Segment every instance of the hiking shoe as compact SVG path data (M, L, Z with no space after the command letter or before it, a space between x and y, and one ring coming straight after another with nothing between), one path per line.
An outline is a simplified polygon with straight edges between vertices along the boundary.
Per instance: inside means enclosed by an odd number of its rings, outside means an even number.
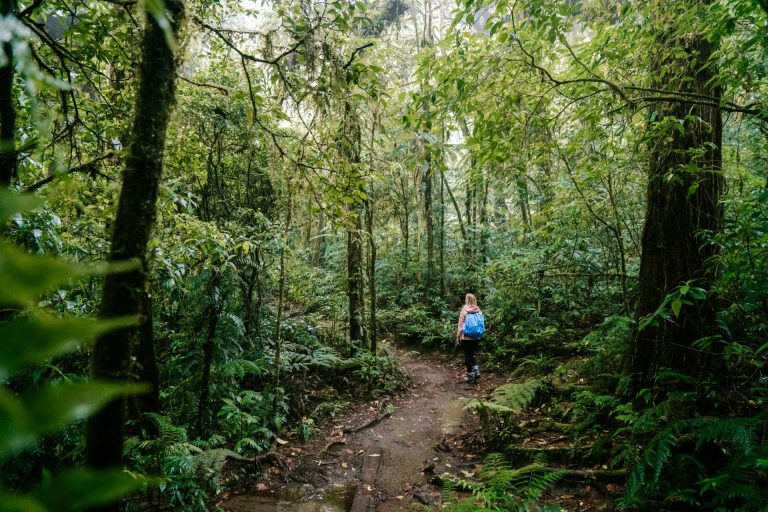
M478 365L476 365L473 367L473 371L472 373L474 377L474 381L476 382L478 381L480 377L480 373Z
M467 383L473 383L475 378L474 375L475 374L470 372L466 374L465 381Z

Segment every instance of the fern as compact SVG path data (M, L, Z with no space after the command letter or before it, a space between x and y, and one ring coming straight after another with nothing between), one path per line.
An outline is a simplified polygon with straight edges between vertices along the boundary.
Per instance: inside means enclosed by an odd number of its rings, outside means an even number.
M158 436L157 441L163 446L170 446L174 444L187 443L187 437L186 430L173 424L169 418L160 414L150 412L145 414L145 417L152 422L158 431Z
M306 371L312 368L330 368L341 364L343 360L340 358L332 348L325 346L307 347L294 343L285 343L283 347L283 353L281 357L281 370L287 374L289 374L299 371Z
M447 479L443 493L444 500L454 503L446 509L452 512L464 511L475 512L490 510L500 510L513 512L535 510L539 511L560 509L540 504L539 500L545 491L550 490L562 476L563 471L547 468L539 461L521 468L514 469L502 454L494 453L487 456L479 475L480 482L463 480L452 476ZM470 491L476 501L482 503L482 507L466 502L456 503L458 490Z
M476 399L470 400L464 408L469 410L486 409L496 412L505 413L513 413L520 412L532 403L536 396L536 393L541 389L543 385L540 381L534 379L521 383L508 384L500 386L493 391L489 401L483 401Z
M521 411L531 404L534 400L538 391L544 385L539 381L534 379L525 382L502 385L495 389L488 401L472 399L465 405L465 409L474 411L478 413L482 430L486 439L490 441L499 438L498 433L504 430L505 417Z
M768 451L766 447L757 443L756 432L762 427L759 418L717 418L705 417L673 421L660 430L650 441L631 470L622 506L626 508L636 504L640 497L663 492L671 499L687 502L703 508L725 507L729 510L757 510L758 504L768 502L768 493L759 480L761 461ZM712 468L713 463L704 464L699 458L707 446L726 460ZM681 441L685 441L688 448L681 448ZM661 478L667 474L672 478Z
M524 410L534 399L537 393L543 386L540 381L534 379L520 384L509 384L500 386L491 394L491 401L510 408L516 411Z

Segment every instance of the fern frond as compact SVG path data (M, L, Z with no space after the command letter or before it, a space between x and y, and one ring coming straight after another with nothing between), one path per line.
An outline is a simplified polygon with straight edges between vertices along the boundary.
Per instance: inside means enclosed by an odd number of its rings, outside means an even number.
M245 326L243 321L241 317L231 312L224 313L224 319L226 319L227 323L231 324L234 330L235 337L241 337L245 335Z
M517 469L513 468L503 454L494 453L487 456L479 473L480 482L474 482L453 477L447 477L443 492L450 493L458 489L470 491L475 499L483 503L483 507L460 508L456 505L450 507L449 510L473 510L538 511L545 510L537 501L547 489L551 489L562 476L564 472L545 467L542 463L536 463Z
M500 386L494 390L491 396L491 401L497 404L508 407L517 411L523 410L533 401L537 392L542 388L542 384L539 380L533 379L523 383L515 384L508 384Z
M493 391L489 401L482 401L477 399L469 400L464 409L471 410L484 409L500 413L514 413L522 411L532 403L536 396L536 394L543 385L540 381L535 379L520 383L513 383L500 386Z
M187 436L186 431L183 427L179 427L173 424L170 419L163 415L149 412L144 416L154 424L158 431L158 438L161 448L170 446L176 444L181 444L187 442Z

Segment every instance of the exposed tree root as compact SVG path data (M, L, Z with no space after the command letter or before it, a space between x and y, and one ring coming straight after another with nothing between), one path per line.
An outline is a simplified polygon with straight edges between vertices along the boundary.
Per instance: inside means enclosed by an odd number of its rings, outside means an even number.
M346 428L342 431L346 434L353 434L371 427L375 426L385 419L391 416L392 412L386 412L378 417L373 419L361 426L354 428Z

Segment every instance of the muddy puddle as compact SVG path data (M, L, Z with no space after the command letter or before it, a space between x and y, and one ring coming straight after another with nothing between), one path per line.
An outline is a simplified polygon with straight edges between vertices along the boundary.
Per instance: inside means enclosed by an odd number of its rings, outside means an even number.
M285 511L302 512L347 512L351 507L356 489L355 485L341 485L328 488L321 494L314 492L312 487L304 485L289 485L275 492L268 491L244 493L233 497L223 504L222 508L228 512L281 512Z

